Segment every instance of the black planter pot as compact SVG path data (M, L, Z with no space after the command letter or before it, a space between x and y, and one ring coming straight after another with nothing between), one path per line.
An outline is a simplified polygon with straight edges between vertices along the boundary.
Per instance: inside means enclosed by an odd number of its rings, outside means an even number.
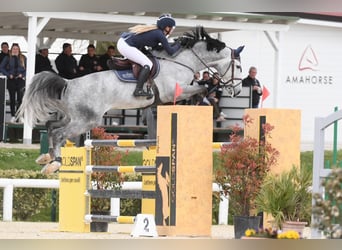
M234 224L234 229L235 239L239 239L243 236L245 235L245 231L248 229L252 229L257 230L260 228L260 224L261 216L234 216L233 220Z
M90 231L93 232L108 232L108 222L91 222L90 225ZM109 212L93 212L90 214L99 215L109 215Z

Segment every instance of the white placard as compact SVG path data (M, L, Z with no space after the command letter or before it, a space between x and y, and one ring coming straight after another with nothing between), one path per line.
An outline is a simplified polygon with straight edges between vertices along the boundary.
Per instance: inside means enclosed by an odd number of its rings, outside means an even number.
M158 237L158 232L157 234L156 226L155 222L154 215L150 214L138 214L135 219L134 225L131 234L132 237L139 237L143 236Z

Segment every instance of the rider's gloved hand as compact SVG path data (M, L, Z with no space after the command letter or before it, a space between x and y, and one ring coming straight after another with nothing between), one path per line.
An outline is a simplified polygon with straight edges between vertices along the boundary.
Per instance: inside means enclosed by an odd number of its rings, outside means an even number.
M154 49L154 50L158 51L162 51L163 49L162 43L161 45L160 43L152 49Z
M179 43L182 47L186 47L188 46L189 38L184 36L180 36L182 37L177 37L179 38L175 39L175 42Z

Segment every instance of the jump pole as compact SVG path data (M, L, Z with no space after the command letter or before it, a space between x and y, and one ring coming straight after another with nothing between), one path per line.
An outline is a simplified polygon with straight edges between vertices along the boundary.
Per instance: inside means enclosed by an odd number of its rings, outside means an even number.
M59 231L70 232L90 232L90 229L89 218L96 218L92 217L85 219L86 215L90 214L90 197L88 190L90 186L91 178L90 171L99 171L106 172L110 171L125 172L144 172L148 178L154 179L152 182L144 180L147 178L143 175L143 191L155 191L155 168L151 167L150 163L155 161L155 146L150 146L156 142L147 140L143 143L148 144L150 149L144 151L144 157L149 157L143 160L143 166L91 166L91 149L84 147L75 147L71 144L61 148L62 164L59 173L60 186L59 191ZM106 145L115 143L120 147L132 147L139 146L139 141L125 140L118 140L117 142L109 141L103 141L97 140L97 144L102 144ZM155 214L155 199L147 198L142 198L142 213L151 214ZM103 217L102 219L112 222L124 223L133 222L134 216L119 216L117 217ZM124 218L129 218L128 220Z

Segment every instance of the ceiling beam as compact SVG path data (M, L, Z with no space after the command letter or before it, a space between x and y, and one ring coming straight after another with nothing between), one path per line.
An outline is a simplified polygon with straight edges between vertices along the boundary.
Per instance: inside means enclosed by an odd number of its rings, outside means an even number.
M154 24L156 21L156 17L139 15L131 16L133 15L113 14L90 13L86 12L24 12L24 15L29 16L33 16L49 18L56 19L79 20L87 21L108 22L118 23L139 24ZM289 25L285 24L252 23L245 22L241 22L225 21L224 19L220 20L216 17L216 20L201 19L201 16L197 16L197 19L190 19L179 17L176 18L177 26L191 27L198 26L203 26L207 28L223 29L230 30L238 30L242 29L246 30L277 31L286 31L289 29Z

